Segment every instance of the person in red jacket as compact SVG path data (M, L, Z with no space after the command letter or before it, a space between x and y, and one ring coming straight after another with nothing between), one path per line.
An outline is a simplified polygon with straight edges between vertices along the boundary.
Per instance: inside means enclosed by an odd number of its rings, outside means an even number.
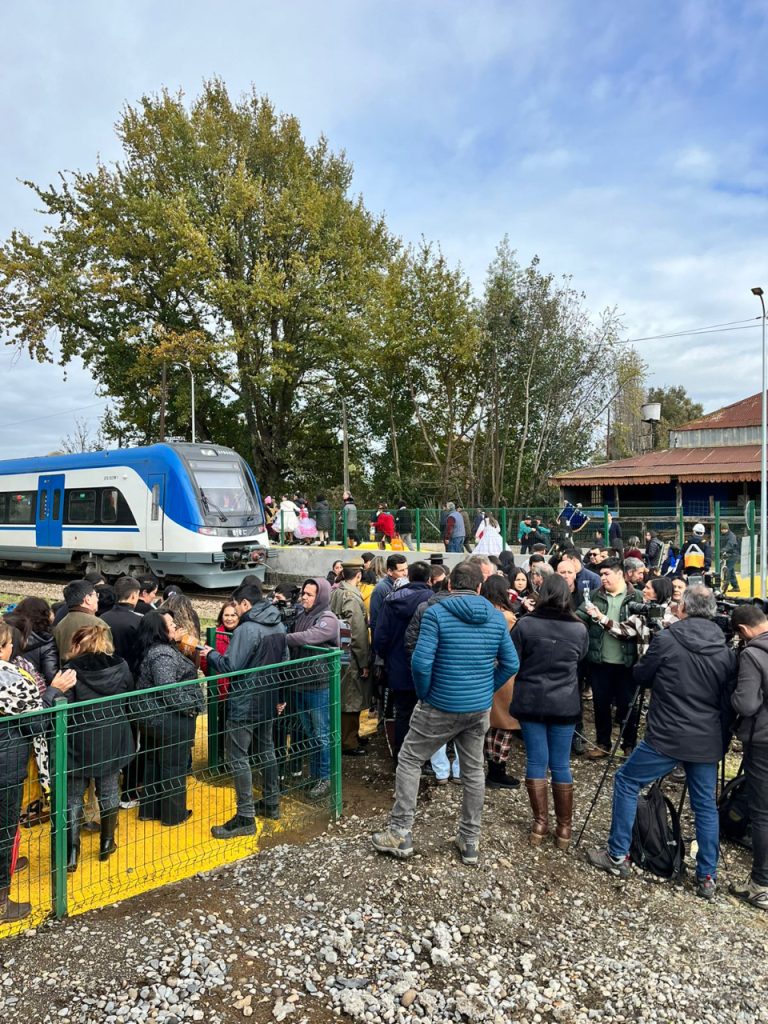
M378 504L377 517L374 525L375 533L375 538L378 543L380 548L385 549L387 543L392 541L395 533L395 524L394 517L389 513L386 505L382 503Z

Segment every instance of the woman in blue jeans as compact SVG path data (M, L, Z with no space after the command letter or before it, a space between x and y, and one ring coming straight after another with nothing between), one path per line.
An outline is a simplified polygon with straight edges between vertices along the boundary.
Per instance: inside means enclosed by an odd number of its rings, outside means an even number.
M530 836L531 845L540 845L549 832L547 771L551 772L551 782L556 821L555 844L559 849L567 850L571 839L573 806L573 780L570 768L571 741L581 712L578 679L578 665L588 652L588 633L586 627L571 611L570 592L566 582L559 574L544 578L535 610L517 623L511 634L520 659L520 666L516 679L510 713L520 721L526 750L526 786L534 818Z

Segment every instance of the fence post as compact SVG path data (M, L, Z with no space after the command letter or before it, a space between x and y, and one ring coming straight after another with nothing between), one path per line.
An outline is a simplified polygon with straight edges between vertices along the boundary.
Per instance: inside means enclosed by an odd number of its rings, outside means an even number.
M716 575L720 576L721 572L721 554L720 531L720 502L715 500L714 507L714 564L715 566L714 571ZM722 587L722 579L720 585Z
M220 737L218 679L207 683L206 695L207 711L207 731L208 765L210 771L215 772L219 767ZM216 650L216 627L208 627L206 631L206 644Z
M415 515L415 523L416 545L417 552L421 552L421 509L419 508L414 509Z
M341 672L340 651L335 651L332 657L330 679L330 713L329 717L330 733L329 739L330 745L331 800L331 815L334 820L338 820L342 815L341 742Z
M280 545L283 546L285 542L284 523L284 510L280 510Z
M503 506L500 510L500 522L502 538L502 551L507 550L507 507Z
M335 546L337 539L337 521L335 513L332 510L331 515L331 535L330 540Z
M754 599L754 581L756 566L755 521L755 505L754 501L749 501L746 506L745 511L745 518L747 529L749 533L749 565L750 587L750 597Z
M609 537L610 524L609 523L609 508L606 503L603 507L603 517L604 539L604 543L607 548L610 544Z
M342 545L345 550L348 546L347 521L347 509L346 504L342 510Z
M679 505L678 530L679 547L682 548L685 543L685 534L684 511L682 504Z
M56 919L64 918L68 911L67 870L67 720L68 702L64 696L55 698L53 710L54 721L53 725L54 755L52 761L51 828L52 878L52 897Z

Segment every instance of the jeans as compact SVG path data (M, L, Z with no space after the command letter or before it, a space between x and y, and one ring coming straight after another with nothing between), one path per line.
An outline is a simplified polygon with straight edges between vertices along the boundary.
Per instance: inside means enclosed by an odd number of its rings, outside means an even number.
M296 709L300 712L305 737L311 748L310 767L311 776L319 781L330 778L330 718L329 691L326 686L316 689L306 689L295 692Z
M746 787L751 824L753 859L751 877L754 882L762 886L768 886L768 744L744 744L744 764L746 779Z
M254 758L261 768L263 783L263 801L268 810L277 810L279 805L279 777L274 745L273 724L271 720L252 723L228 722L226 733L226 750L235 789L238 816L250 818L255 818L252 766ZM248 757L253 743L253 756Z
M452 536L447 543L446 551L449 553L453 552L456 553L461 553L463 550L465 538L463 536L458 538Z
M119 773L116 769L113 773L95 779L95 787L99 805L99 809L102 816L118 809L120 797ZM90 776L73 775L69 780L67 799L68 811L78 821L83 809L83 798L88 788L90 780Z
M392 702L394 713L394 734L393 755L396 763L401 748L409 730L412 713L418 702L415 690L392 690Z
M399 754L396 776L396 798L390 817L390 827L401 836L410 832L413 824L423 763L447 742L453 740L462 765L463 795L458 836L465 841L476 842L479 838L482 810L485 791L484 758L484 742L489 723L489 711L458 713L444 712L420 700L412 714L409 730Z
M725 570L722 582L723 586L727 587L731 587L737 590L740 588L738 577L736 573L736 559L727 559L725 565Z
M447 752L447 745L444 744L440 749L433 754L430 759L433 770L437 779L460 778L460 764L458 751L455 752L455 758L452 764L450 761Z
M629 852L639 792L645 786L673 770L679 759L660 754L643 739L615 775L611 826L608 843L609 852L616 858L625 857ZM684 762L691 804L694 813L696 838L698 845L696 860L698 877L716 876L719 847L719 823L715 797L717 778L717 763Z
M570 767L571 744L575 730L575 724L548 724L531 721L520 721L526 752L526 779L546 779L548 767L551 772L552 781L558 783L572 783L573 779Z
M612 717L612 705L616 706L616 719L621 724L626 718L636 690L632 675L632 668L621 664L600 663L590 665L590 672L597 745L607 750L611 749L612 744L611 740L613 724ZM637 741L638 719L636 706L623 734L622 743L623 747L634 747Z
M410 551L415 550L415 546L413 541L413 537L412 533L404 533L400 535L403 542Z

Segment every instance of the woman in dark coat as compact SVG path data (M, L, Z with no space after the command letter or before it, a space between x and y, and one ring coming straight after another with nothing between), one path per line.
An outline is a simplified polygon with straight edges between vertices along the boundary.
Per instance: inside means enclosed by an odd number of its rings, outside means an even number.
M316 498L314 512L316 526L319 546L326 546L330 539L331 521L331 512L329 504L324 494L318 494Z
M520 722L526 749L526 786L534 817L530 838L531 845L539 845L549 831L547 769L551 772L556 821L555 844L565 851L570 843L573 806L573 780L570 768L570 751L575 728L581 714L578 673L579 662L586 657L588 649L587 627L572 613L568 583L557 574L544 578L535 610L519 621L511 636L520 659L510 711Z
M127 662L116 656L109 628L104 624L79 628L74 634L66 667L76 673L76 686L64 695L71 704L101 698L116 698L81 710L71 709L69 715L67 819L68 872L77 870L80 847L80 829L83 816L83 798L92 777L94 781L100 810L100 837L99 860L106 861L117 848L114 839L119 809L119 774L135 756L135 746L128 718L128 705L124 697L133 689L133 679ZM48 705L57 694L50 687L43 698Z
M203 708L204 702L195 664L179 652L174 643L177 632L181 632L169 614L155 611L144 616L138 634L138 665L137 690L145 691L152 688L188 681L187 686L178 686L158 692L137 693L135 705L140 714L140 726L146 746L146 764L143 790L140 797L139 820L159 820L162 825L173 826L185 823L192 813L186 806L187 767L190 750L194 742L197 716Z
M37 597L26 597L16 605L12 613L6 616L5 620L20 630L24 641L23 656L43 678L49 686L59 670L59 659L57 647L52 633L53 613L47 601Z

